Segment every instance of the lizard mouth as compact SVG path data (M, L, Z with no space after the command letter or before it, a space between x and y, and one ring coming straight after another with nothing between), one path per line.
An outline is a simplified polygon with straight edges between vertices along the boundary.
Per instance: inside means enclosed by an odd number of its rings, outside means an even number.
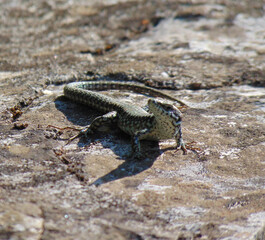
M172 120L172 124L176 127L181 125L182 119L180 111L175 107L172 105L166 105L164 106L163 107L163 112L168 115L169 115Z
M168 115L170 115L174 120L175 118L176 122L181 122L182 119L180 111L175 107L173 105L167 104L163 105L165 104L162 104L160 105L163 110L163 112L167 114Z

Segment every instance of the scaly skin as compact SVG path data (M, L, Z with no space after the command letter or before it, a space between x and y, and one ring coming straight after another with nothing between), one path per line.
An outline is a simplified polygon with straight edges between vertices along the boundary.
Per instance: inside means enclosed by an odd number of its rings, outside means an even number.
M140 107L134 105L121 102L115 99L94 91L114 89L130 90L135 92L146 93L179 102L182 105L186 106L184 103L160 91L144 86L136 84L111 81L112 82L100 81L89 81L87 82L75 82L68 84L64 88L64 95L68 98L76 102L81 103L106 113L105 115L98 117L88 126L82 130L77 136L85 135L86 136L94 132L97 128L106 123L116 123L121 130L132 136L132 156L139 159L142 158L141 153L139 140L145 139L158 141L160 140L176 138L177 147L181 147L185 155L187 151L182 138L181 125L181 113L176 106L153 99L148 99L148 109L146 110Z

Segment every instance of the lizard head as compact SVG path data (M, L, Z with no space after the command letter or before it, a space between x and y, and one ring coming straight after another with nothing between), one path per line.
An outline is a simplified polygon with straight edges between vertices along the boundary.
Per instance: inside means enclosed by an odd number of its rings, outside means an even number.
M155 119L155 128L156 130L159 134L159 138L160 140L164 139L175 138L178 147L180 146L184 153L185 155L187 151L184 142L182 138L182 134L181 123L182 120L181 113L177 107L176 107L172 104L168 103L165 101L160 101L152 99L148 100L149 111L154 115Z
M149 99L148 102L149 111L154 115L156 124L156 131L159 132L160 139L166 139L175 138L178 142L182 142L181 123L182 120L181 113L177 107L176 107L172 104L170 104L166 101L160 101L152 99Z
M163 101L153 100L155 99L149 99L148 104L150 111L156 116L154 117L159 117L162 121L162 119L166 121L166 122L170 122L176 126L180 125L181 123L182 118L181 115L182 115L178 108L173 105Z

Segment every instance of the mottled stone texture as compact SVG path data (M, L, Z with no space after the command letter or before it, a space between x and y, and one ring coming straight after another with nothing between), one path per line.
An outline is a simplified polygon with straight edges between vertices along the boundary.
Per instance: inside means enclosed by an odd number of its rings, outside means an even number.
M10 0L0 2L0 205L0 239L255 239L264 239L265 213L265 26L264 0L171 0L69 1L51 0L27 1ZM106 132L101 131L87 139L76 140L66 146L66 139L77 133L72 129L59 130L49 126L81 128L101 113L84 106L80 106L61 97L63 85L57 83L83 79L115 79L141 82L147 85L160 87L163 91L184 101L190 108L183 111L183 136L185 141L198 149L185 155L173 148L172 141L165 141L158 144L144 141L143 148L148 157L139 162L125 159L130 149L130 139L113 126ZM106 94L134 104L145 105L147 96L110 91Z

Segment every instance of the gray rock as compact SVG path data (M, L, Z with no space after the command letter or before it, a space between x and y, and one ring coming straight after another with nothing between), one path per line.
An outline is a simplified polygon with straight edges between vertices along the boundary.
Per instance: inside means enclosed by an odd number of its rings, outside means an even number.
M265 87L265 26L264 1L221 1L158 1L39 1L6 1L0 3L0 111L0 160L1 165L0 184L0 239L260 239L264 239L265 213ZM111 129L107 132L101 131L87 140L81 139L65 145L67 139L77 133L74 129L59 129L50 126L79 128L88 124L101 113L83 106L79 106L61 97L64 83L82 79L115 79L140 82L147 85L156 87L184 101L190 108L183 110L183 138L194 147L185 155L173 148L173 141L164 141L158 145L148 142L142 144L148 157L141 162L129 161L124 157L130 149L130 139L117 129ZM109 95L131 103L145 106L147 96L108 90Z

